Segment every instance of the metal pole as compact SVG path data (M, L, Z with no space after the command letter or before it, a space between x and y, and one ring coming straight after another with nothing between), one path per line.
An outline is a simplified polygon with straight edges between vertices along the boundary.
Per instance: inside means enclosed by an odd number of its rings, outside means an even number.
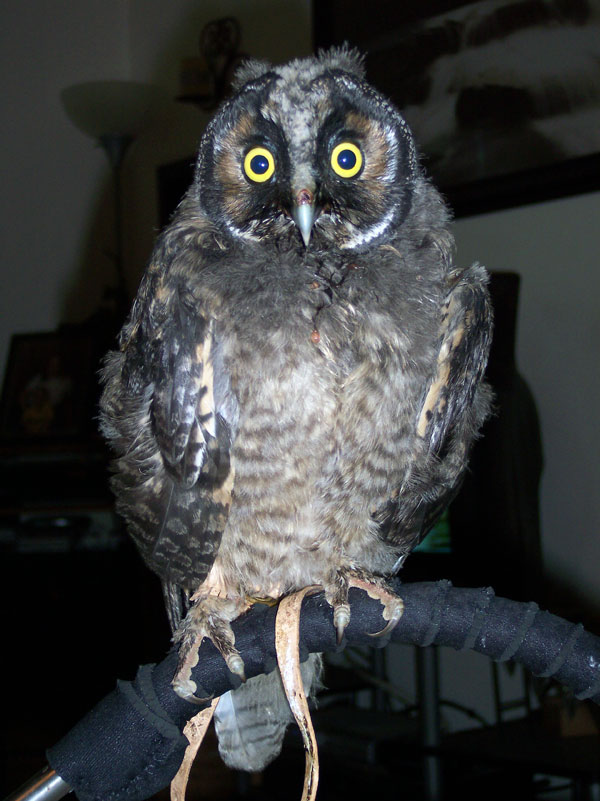
M6 797L4 801L58 801L71 791L71 787L50 767L46 767L26 782L17 790Z
M438 652L435 646L416 648L418 685L422 733L422 745L427 749L439 746L440 738L439 695ZM425 791L425 801L441 801L443 794L440 759L438 755L426 753L423 760Z
M125 273L124 267L122 189L122 165L125 154L133 140L132 136L125 134L107 134L99 137L99 142L104 149L111 165L113 176L114 210L115 244L114 258L117 281L117 311L120 316L125 314L127 310L127 297Z

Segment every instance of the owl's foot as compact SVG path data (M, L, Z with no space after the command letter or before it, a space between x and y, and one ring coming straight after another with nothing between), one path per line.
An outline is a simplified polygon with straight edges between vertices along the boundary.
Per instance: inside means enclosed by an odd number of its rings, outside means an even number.
M402 599L391 591L387 586L384 580L367 572L350 569L343 569L338 571L331 585L325 587L326 599L333 608L334 612L334 623L337 633L337 642L341 643L344 633L350 621L350 607L348 597L349 589L353 587L366 591L369 597L379 600L384 607L382 615L387 622L385 626L381 631L370 634L368 636L377 637L384 636L394 628L403 614L404 606Z
M210 639L223 657L230 671L245 682L244 665L243 661L235 646L235 639L230 623L246 609L247 604L242 600L204 594L198 596L174 636L174 641L179 647L179 658L178 665L172 685L177 695L193 703L201 703L208 699L197 698L197 684L191 679L191 673L198 661L198 652L204 638Z

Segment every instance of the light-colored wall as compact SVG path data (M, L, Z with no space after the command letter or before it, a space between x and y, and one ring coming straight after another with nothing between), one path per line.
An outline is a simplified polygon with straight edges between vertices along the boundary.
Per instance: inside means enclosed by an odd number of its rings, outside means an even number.
M521 276L517 356L519 369L534 393L540 415L545 458L541 497L543 555L550 591L547 601L549 608L578 620L582 605L600 620L600 458L600 430L596 412L600 405L600 192L458 220L454 226L460 265L478 261L494 271L517 271ZM491 723L494 717L489 659L473 652L457 652L444 648L440 650L441 695L483 715ZM413 648L394 646L387 651L388 664L403 688L414 691ZM522 696L520 674L511 675L501 666L501 680L505 700ZM443 722L456 729L474 725L464 714L443 706Z
M3 66L5 123L0 131L2 160L2 253L0 305L0 369L12 333L53 329L60 321L81 319L96 307L112 262L102 251L111 243L109 173L105 155L69 123L59 104L59 92L63 87L86 79L129 78L160 83L172 96L176 91L180 58L196 54L198 30L211 18L234 13L242 23L244 48L253 55L280 60L310 51L310 0L283 3L272 0L209 2L146 0L86 0L85 4L59 0L6 0L0 13L0 56ZM598 247L600 232L600 195L593 194L471 218L456 223L459 258L462 264L477 259L492 269L519 271L523 277L519 324L519 364L539 403L546 454L542 501L544 553L548 570L600 607L600 588L596 578L600 561L600 511L598 501L599 406L598 347L600 337ZM131 149L126 165L128 271L132 288L149 254L156 227L155 165L192 153L206 118L197 109L167 100L155 122ZM485 669L484 660L462 654L444 656L446 696L479 704L487 704L489 686L485 675L478 702L473 699L474 688Z
M102 251L103 242L90 243L89 234L96 216L106 173L105 156L68 121L60 105L59 92L65 86L83 80L129 77L129 52L126 21L127 0L87 0L84 4L65 0L27 0L6 0L0 13L0 71L3 77L3 123L0 129L0 148L2 164L2 191L0 195L1 246L0 303L0 366L2 370L11 333L53 329L64 316L72 288L81 283L81 272L86 272L86 291L81 293L76 304L80 315L88 314L96 305L103 282L101 274L109 263Z
M2 165L1 228L2 253L0 307L0 369L3 373L11 334L53 329L61 322L80 322L98 306L105 284L113 280L111 179L104 152L70 123L60 104L59 91L70 84L97 79L132 79L155 83L165 88L169 98L160 106L156 120L131 147L124 164L125 226L125 256L130 288L133 292L150 253L157 226L156 165L193 154L208 116L191 106L175 102L181 58L198 55L198 36L204 24L214 18L235 15L242 25L242 47L254 56L279 61L311 52L310 0L209 1L169 0L87 0L83 4L64 0L6 0L0 12L0 55L3 79L4 120L0 135Z
M522 275L517 354L519 368L533 390L540 413L545 459L541 498L544 561L546 573L552 584L559 582L570 595L576 595L595 606L600 619L600 454L600 429L597 418L600 399L600 192L457 221L455 229L460 262L480 261L491 270L513 270Z

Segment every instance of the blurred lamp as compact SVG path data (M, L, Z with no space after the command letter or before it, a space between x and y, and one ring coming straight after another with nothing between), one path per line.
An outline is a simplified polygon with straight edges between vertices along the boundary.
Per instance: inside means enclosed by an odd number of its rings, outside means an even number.
M158 87L144 83L114 80L110 81L93 81L72 85L62 90L61 99L65 110L72 123L84 133L94 138L105 150L113 170L115 214L115 262L118 284L117 308L124 307L127 302L123 258L121 165L127 149L139 132L149 123L161 94Z
M86 134L98 140L105 149L113 166L119 165L129 144L148 122L158 98L160 90L155 86L138 82L122 81L91 81L70 86L61 91L61 98L66 112L73 124Z

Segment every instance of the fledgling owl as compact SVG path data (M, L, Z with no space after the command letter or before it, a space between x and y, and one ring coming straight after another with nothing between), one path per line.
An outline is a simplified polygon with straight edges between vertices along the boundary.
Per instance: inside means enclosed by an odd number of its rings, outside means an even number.
M482 379L490 340L491 318L484 269L455 267L448 210L420 167L410 129L396 108L365 82L360 57L343 47L279 67L251 61L238 74L236 94L222 105L202 136L194 180L169 226L161 233L116 351L107 357L101 427L117 454L112 482L118 508L148 565L162 578L181 659L174 688L186 698L196 690L189 673L201 637L211 637L234 672L244 672L228 623L257 599L279 599L308 585L321 585L333 609L339 636L349 621L348 587L371 585L380 590L391 626L401 614L401 601L386 593L383 578L394 574L457 490L473 439L487 413L490 397ZM257 771L278 753L290 710L273 711L280 686L277 674L252 679L219 702L216 715L222 755L235 767ZM318 662L312 658L302 667L306 687L312 686Z

